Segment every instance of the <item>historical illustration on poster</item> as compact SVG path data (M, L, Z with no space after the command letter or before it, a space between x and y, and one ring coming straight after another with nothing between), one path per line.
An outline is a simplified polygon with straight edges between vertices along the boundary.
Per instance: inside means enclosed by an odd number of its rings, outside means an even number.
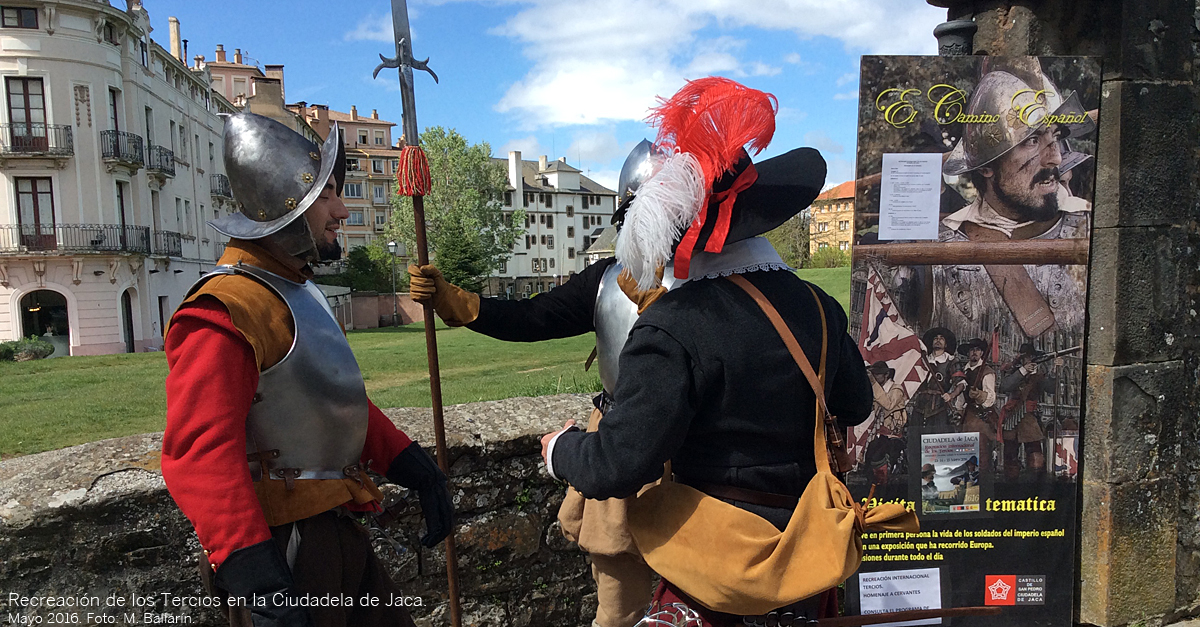
M972 618L972 625L1071 625L1084 328L1100 67L1093 59L1058 57L875 57L862 58L850 326L873 378L874 412L864 424L847 430L847 445L855 465L846 482L857 499L903 503L918 513L922 528L918 534L866 533L861 573L846 583L849 609L868 613L906 609L984 605L1009 605L999 617Z

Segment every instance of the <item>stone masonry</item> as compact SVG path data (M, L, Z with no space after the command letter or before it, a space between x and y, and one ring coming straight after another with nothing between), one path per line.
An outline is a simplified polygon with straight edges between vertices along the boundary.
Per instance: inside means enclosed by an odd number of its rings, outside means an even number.
M103 441L0 462L0 625L10 624L9 615L45 617L62 609L20 608L9 603L9 595L78 597L119 595L127 599L123 608L67 607L86 625L88 612L112 618L108 624L127 624L125 614L134 612L140 625L148 608L132 606L131 596L195 598L202 593L197 572L199 546L189 524L172 502L159 473L161 433ZM468 404L446 408L446 423L454 500L459 522L456 535L464 625L498 627L590 625L595 608L595 593L586 556L562 537L555 519L565 488L548 477L541 462L539 438L569 418L584 419L591 408L589 395L563 395ZM381 486L391 499L407 499L412 506L391 533L400 550L378 536L375 545L403 594L418 597L423 605L412 608L420 626L447 624L445 556L441 549L427 550L416 542L423 530L416 496L391 484ZM431 410L411 408L386 410L396 424L433 452ZM215 609L190 607L163 608L161 602L151 613L190 618L193 625L220 625Z
M979 29L974 41L974 54L1011 55L1078 55L1099 57L1103 71L1091 260L1077 621L1104 626L1160 624L1200 613L1200 316L1200 205L1197 198L1200 131L1200 3L1195 0L1055 0L1003 2L990 0L929 0L932 5L948 7L950 19L973 19Z

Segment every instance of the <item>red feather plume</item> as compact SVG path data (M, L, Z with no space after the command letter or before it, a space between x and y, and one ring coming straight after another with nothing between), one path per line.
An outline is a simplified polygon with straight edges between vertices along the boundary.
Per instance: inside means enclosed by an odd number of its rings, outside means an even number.
M713 182L733 166L746 146L756 154L766 147L774 136L777 99L771 94L749 88L728 78L708 77L690 81L676 94L653 109L647 121L659 128L656 144L669 152L673 149L690 153L697 158L705 175L706 189L711 188Z

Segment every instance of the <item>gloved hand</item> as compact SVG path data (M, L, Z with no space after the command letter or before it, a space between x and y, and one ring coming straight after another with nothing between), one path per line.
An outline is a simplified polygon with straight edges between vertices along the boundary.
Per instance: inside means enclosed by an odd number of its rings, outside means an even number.
M628 298L636 304L639 316L655 301L669 290L661 285L664 272L664 268L660 266L656 271L656 281L659 286L648 290L640 290L630 271L626 267L618 276L618 285Z
M432 264L423 266L410 265L408 269L410 276L410 293L413 300L422 304L431 303L435 311L447 325L454 327L465 325L475 320L479 314L480 295L469 292L446 281L438 268Z
M447 478L434 461L417 443L414 442L407 447L392 461L386 474L387 478L398 485L417 491L428 533L419 540L425 546L431 548L443 540L450 534L453 524L453 508L451 496L447 486Z
M254 627L312 627L312 620L305 607L289 607L276 602L278 593L291 597L292 576L283 554L273 540L267 540L232 552L214 573L214 584L231 595L243 598L250 609ZM264 603L256 603L254 597L261 599Z

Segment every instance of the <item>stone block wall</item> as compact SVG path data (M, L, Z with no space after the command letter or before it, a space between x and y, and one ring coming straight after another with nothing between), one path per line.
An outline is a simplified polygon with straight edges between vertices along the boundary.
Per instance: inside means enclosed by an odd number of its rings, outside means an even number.
M190 525L171 501L159 472L161 434L149 434L99 442L0 462L0 625L6 625L10 615L46 617L63 609L21 607L9 602L9 595L73 597L121 595L194 598L201 592L197 571L199 546ZM547 476L540 460L539 436L560 426L568 418L585 419L591 407L588 395L565 395L468 404L447 408L446 420L453 493L459 524L456 534L464 626L589 626L595 609L595 593L586 556L561 536L555 517L565 489ZM427 550L417 542L423 529L416 497L391 484L382 486L391 499L407 499L412 505L390 533L400 551L378 536L375 551L385 561L402 594L421 598L422 605L413 609L419 625L448 625L445 556L441 548ZM398 426L432 452L434 445L429 409L386 410ZM220 625L216 610L200 607L156 608L155 614L190 618L193 625ZM107 624L129 624L124 611L76 605L65 608L87 625L87 612L112 618ZM144 607L136 609L137 624L143 624Z

